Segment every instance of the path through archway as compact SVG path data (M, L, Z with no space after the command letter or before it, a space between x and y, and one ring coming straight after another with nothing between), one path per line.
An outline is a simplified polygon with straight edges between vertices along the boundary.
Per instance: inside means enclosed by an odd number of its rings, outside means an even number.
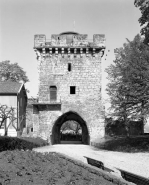
M86 123L81 117L80 115L75 112L69 111L71 112L68 112L59 117L54 124L52 131L52 144L60 144L61 136L60 131L61 127L63 124L64 123L71 120L75 121L79 123L82 129L82 144L89 144L89 136L88 129Z

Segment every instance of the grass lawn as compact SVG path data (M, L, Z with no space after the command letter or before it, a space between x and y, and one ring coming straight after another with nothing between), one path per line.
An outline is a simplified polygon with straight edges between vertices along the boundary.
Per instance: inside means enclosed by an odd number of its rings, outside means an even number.
M105 137L105 139L101 140L96 147L101 149L113 151L126 152L149 152L149 136L130 136L129 138L127 137Z
M66 157L56 153L43 154L31 151L21 151L15 150L13 151L8 151L0 152L0 185L57 185L112 185L116 184L123 185L123 184L128 185L126 182L119 179L114 176L105 173L86 166L83 164L67 158Z

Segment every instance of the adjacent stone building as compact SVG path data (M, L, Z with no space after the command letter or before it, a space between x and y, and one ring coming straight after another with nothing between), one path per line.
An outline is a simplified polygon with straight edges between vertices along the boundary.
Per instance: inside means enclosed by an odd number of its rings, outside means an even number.
M34 48L37 55L39 71L39 100L33 104L34 119L36 120L33 125L33 132L34 136L38 136L48 140L50 144L55 144L60 143L60 129L63 123L69 120L77 121L82 126L82 143L88 144L96 138L103 137L105 132L104 123L104 113L101 94L101 59L104 53L105 47L105 36L100 34L95 34L92 41L88 40L88 36L85 34L79 34L75 32L65 32L57 35L52 35L50 41L46 40L46 35L35 35L34 40Z

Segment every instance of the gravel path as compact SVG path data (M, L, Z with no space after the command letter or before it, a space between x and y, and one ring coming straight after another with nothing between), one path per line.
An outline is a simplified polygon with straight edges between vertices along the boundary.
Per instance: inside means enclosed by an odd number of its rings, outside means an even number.
M81 161L85 163L87 163L87 161L84 157L84 156L92 158L103 162L105 166L110 167L113 169L118 168L125 170L130 172L144 177L149 178L149 153L129 153L117 152L102 150L95 148L91 146L85 145L61 144L57 145L55 145L42 147L34 149L35 151L42 152L56 152L64 154L69 156L73 158ZM116 171L118 170L114 170L117 175L119 175L120 174Z

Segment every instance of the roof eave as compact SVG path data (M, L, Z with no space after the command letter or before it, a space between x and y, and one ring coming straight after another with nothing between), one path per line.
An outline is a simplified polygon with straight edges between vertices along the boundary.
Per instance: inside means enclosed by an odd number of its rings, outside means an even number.
M19 94L24 84L22 83L19 89L18 94Z
M5 93L0 93L0 95L16 95L16 97L18 93L16 92L12 93L8 92L3 92Z

